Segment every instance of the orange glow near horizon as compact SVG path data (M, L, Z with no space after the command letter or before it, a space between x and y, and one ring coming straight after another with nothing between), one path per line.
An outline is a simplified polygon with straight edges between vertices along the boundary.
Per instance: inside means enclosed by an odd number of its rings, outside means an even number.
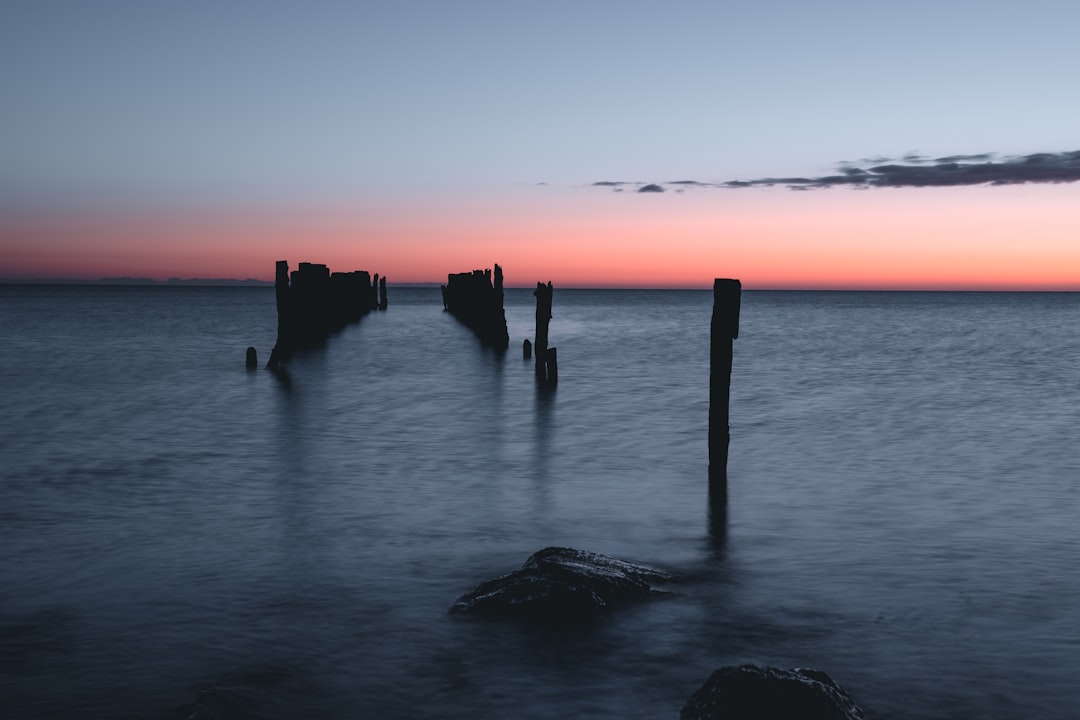
M713 277L738 277L746 288L1080 290L1080 188L1062 185L871 191L701 190L645 196L590 188L567 190L541 188L489 197L374 202L351 209L279 211L33 215L0 215L0 279L134 277L258 278L272 281L275 260L322 262L334 270L366 269L387 276L391 282L444 282L448 273L501 264L508 286L530 286L540 279L564 287L710 287Z

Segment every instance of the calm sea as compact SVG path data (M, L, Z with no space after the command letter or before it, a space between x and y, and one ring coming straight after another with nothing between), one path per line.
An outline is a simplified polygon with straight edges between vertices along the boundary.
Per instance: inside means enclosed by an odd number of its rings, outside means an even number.
M560 382L555 392L540 392L519 346L533 331L533 297L528 289L507 292L511 351L495 355L443 310L438 288L391 288L389 311L371 315L288 365L290 382L243 366L249 344L266 360L277 328L272 288L81 287L0 286L0 705L4 718L168 718L203 692L213 716L234 718L672 718L713 668L744 662L821 668L850 690L870 718L1078 718L1080 706L1080 294L745 292L733 371L729 511L711 523L706 505L709 292L555 291L551 338L559 350ZM590 629L544 634L516 624L447 617L450 602L482 581L517 568L534 550L562 544L674 569L687 578L669 598L619 611Z

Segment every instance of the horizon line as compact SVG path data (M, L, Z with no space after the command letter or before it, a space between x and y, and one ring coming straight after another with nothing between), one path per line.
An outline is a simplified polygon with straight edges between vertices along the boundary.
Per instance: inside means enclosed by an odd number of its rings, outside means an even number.
M150 287L159 286L250 287L261 288L274 286L274 281L257 278L186 278L172 277L164 280L148 277L117 276L90 279L70 277L0 277L0 285L104 286L115 287L133 286ZM782 285L742 286L744 291L785 292L944 292L1027 293L1080 293L1080 282L1073 288L1051 287L1013 287L988 285L970 286L921 286L914 283L910 286L827 285ZM660 291L710 291L712 285L614 285L599 283L594 285L576 284L556 287L563 290ZM389 288L439 288L445 283L437 281L415 281L387 282ZM533 285L507 284L504 289L524 290L533 289Z

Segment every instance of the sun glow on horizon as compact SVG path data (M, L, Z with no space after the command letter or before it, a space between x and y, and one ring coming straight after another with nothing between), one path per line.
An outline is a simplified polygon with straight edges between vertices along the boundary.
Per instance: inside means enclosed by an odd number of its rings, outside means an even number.
M322 262L334 270L366 269L402 283L445 283L446 274L501 264L508 286L529 286L542 279L563 287L634 287L709 288L713 277L739 277L747 289L933 289L1080 290L1080 207L1075 186L866 191L707 190L642 197L596 189L529 191L437 200L415 199L328 210L21 214L0 214L0 243L5 253L0 278L18 278L186 277L272 280L275 260Z

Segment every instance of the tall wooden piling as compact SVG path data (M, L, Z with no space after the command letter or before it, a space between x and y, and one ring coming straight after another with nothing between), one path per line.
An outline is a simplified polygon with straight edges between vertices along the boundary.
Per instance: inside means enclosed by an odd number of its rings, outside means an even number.
M289 301L290 285L290 276L288 262L282 260L276 262L275 287L275 296L278 321L277 326L277 341L271 352L267 365L268 369L277 369L280 363L288 353L288 336L291 323L291 305Z
M552 316L553 284L549 281L546 285L538 281L534 295L536 299L535 332L535 340L533 344L533 351L535 358L535 374L538 381L546 382L548 378L547 364L548 354L548 333L549 323Z
M738 331L741 300L741 282L736 279L714 279L711 327L710 380L709 430L708 434L709 456L709 485L710 503L715 507L725 506L727 499L727 466L730 438L729 414L730 388L734 339L738 338Z

